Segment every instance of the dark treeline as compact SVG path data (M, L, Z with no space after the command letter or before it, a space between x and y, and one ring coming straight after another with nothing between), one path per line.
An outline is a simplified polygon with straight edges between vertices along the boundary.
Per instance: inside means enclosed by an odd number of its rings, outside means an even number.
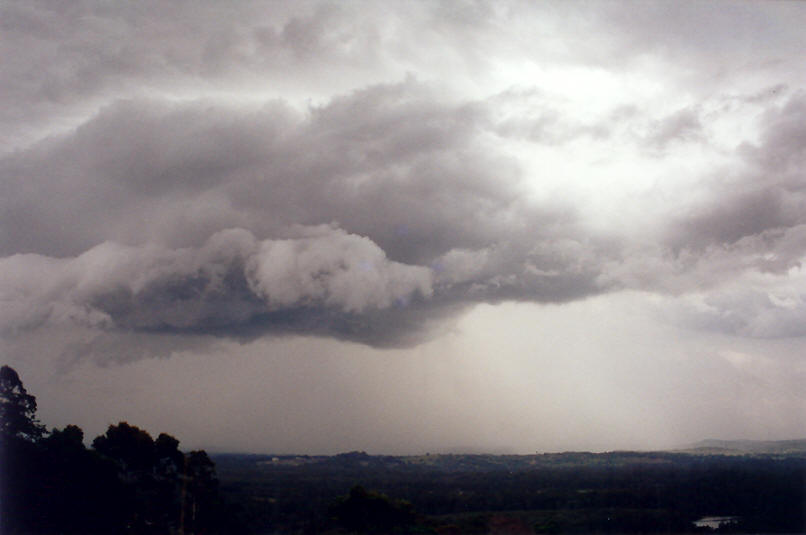
M162 432L155 440L145 431L125 422L110 426L106 433L93 439L91 448L85 447L83 431L74 424L48 432L36 419L36 398L26 391L16 371L4 365L0 373L0 534L150 534L239 532L235 518L221 500L214 464L204 451L181 452L178 439Z

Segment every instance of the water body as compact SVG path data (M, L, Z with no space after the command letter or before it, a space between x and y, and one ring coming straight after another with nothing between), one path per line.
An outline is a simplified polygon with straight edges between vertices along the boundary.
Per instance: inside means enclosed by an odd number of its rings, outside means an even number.
M711 516L709 517L704 517L695 521L694 524L697 527L706 527L716 529L725 524L736 521L740 518L736 516Z

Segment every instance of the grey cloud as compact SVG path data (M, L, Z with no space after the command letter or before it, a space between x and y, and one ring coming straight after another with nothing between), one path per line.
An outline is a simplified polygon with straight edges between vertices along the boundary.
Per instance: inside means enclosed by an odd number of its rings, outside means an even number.
M804 187L803 167L806 162L806 127L803 122L806 117L806 93L801 91L794 94L781 106L770 106L764 114L762 136L759 145L745 144L742 148L745 156L751 165L755 167L758 176L754 178L770 185L779 185L794 193L801 193Z
M689 107L677 111L651 124L647 135L645 141L649 146L657 150L663 150L671 143L675 141L682 141L686 142L699 141L704 141L704 136L698 110L694 107Z
M590 237L573 209L564 204L539 205L526 199L517 163L488 144L489 112L485 101L453 104L444 101L433 89L410 79L398 84L368 87L301 114L278 100L257 108L237 108L206 101L178 104L155 100L124 100L108 106L69 135L55 137L0 160L3 269L11 273L4 290L10 297L4 327L8 333L64 322L107 330L212 334L247 338L266 333L300 332L334 336L380 345L414 343L472 302L511 300L562 302L607 290L598 279L603 261L619 252ZM487 259L470 257L489 251Z
M579 261L578 245L556 243L541 253L531 252L521 267L510 258L498 258L496 269L486 266L474 276L455 273L468 267L465 263L452 265L448 259L437 272L427 267L405 265L388 260L382 250L368 239L328 226L290 229L296 237L260 241L243 228L217 232L201 248L170 249L154 245L135 247L106 242L74 258L59 259L31 254L15 255L0 260L0 270L4 275L0 290L5 305L0 320L1 332L11 337L38 329L77 327L108 334L92 338L90 346L106 347L122 333L165 334L221 336L246 340L267 334L306 334L335 337L380 346L412 345L440 331L448 321L472 302L514 300L564 301L604 290L595 283L595 266L574 268L570 264ZM542 253L554 256L543 263L547 271L536 268ZM445 256L456 259L456 251Z
M329 229L320 235L297 239L264 241L247 263L248 281L253 292L264 297L270 308L285 308L300 303L322 303L327 306L339 307L346 312L359 313L368 308L387 308L392 305L407 303L415 294L428 298L432 293L431 272L427 269L388 261L383 251L369 239Z
M541 114L536 117L513 117L500 121L495 129L500 136L527 140L541 145L554 146L574 141L582 137L604 138L611 134L606 123L592 124L579 124L562 116L557 112L549 108L542 110Z
M562 99L548 94L536 87L527 88L511 88L487 99L488 105L494 106L494 112L487 114L491 129L502 137L528 141L537 144L547 146L557 146L583 139L605 140L620 132L638 112L633 106L618 105L601 117L582 120L569 110L559 111L558 102L562 105Z
M222 333L230 329L248 334L248 325L262 322L264 331L298 328L315 332L326 328L341 329L347 338L349 319L393 307L402 307L432 295L431 272L426 268L390 262L372 241L328 226L312 229L296 229L300 237L259 241L246 230L233 229L216 233L201 248L173 250L153 245L134 247L106 242L74 258L58 259L31 254L11 256L0 260L0 270L4 275L0 290L4 301L1 330L8 335L40 327L74 325L112 331Z
M378 66L378 26L367 18L368 6L346 3L329 5L312 2L287 3L270 1L248 2L229 7L216 2L179 2L167 4L149 1L132 4L107 4L92 2L58 3L34 1L4 3L0 10L4 38L0 50L6 59L1 72L5 90L0 122L9 128L0 134L9 145L18 146L18 136L31 140L38 130L85 112L88 103L95 106L118 96L180 91L189 87L215 89L272 84L291 89L328 80L338 82L345 72L357 72ZM322 76L321 66L339 64L330 76ZM295 73L294 77L285 76L289 70Z
M686 325L751 337L780 337L803 336L802 320L806 311L800 289L800 275L806 253L806 199L802 166L806 136L802 125L806 110L803 95L796 93L781 106L771 103L762 117L759 142L753 145L745 144L738 148L739 164L712 177L706 193L695 202L676 204L677 213L670 218L660 241L625 253L623 262L617 260L606 271L605 280L612 277L619 285L682 295L694 292L694 305L687 298L680 301L677 319Z
M636 59L635 51L667 58L675 68L685 69L703 88L716 80L733 77L746 72L772 70L776 67L786 69L792 65L777 65L796 56L796 52L804 43L804 37L793 21L803 20L804 12L797 4L778 2L765 5L763 9L758 9L758 3L751 1L718 0L705 3L671 3L660 1L631 1L626 9L623 3L596 3L592 6L599 24L620 28L618 44L613 45L622 49L627 62Z
M563 302L608 291L616 287L601 277L604 264L621 254L619 248L606 240L597 240L591 237L557 237L534 243L530 249L513 244L504 244L477 250L452 249L434 262L437 289L458 300L497 302L507 300L516 301Z
M582 45L598 35L632 35L651 24L631 25L630 32L598 30L622 24L616 15L624 10L592 6L586 17L573 17L557 6L535 6L524 3L493 7L471 2L454 2L449 6L425 1L380 6L364 2L243 2L233 6L210 1L164 3L151 1L123 4L77 2L66 4L35 0L23 2L7 2L0 6L0 19L4 38L0 50L5 59L0 75L4 85L0 138L6 147L19 148L61 123L67 127L100 105L116 98L169 93L175 95L223 92L293 93L322 98L357 87L396 80L407 71L427 77L477 79L492 68L497 59L510 57L514 50L528 50L542 61L570 60L575 62L634 57L637 53L630 42L625 46L617 39L598 39L589 46ZM566 47L556 47L556 30L551 23L559 18L571 36L582 36L569 59ZM532 16L542 24L501 44L498 38ZM640 4L627 11L652 16L655 11Z
M792 205L783 192L773 189L760 188L754 191L730 193L726 193L724 198L718 198L714 203L698 209L690 216L681 220L678 238L681 243L675 244L677 249L682 246L698 248L715 244L732 244L745 237L757 235L768 230L788 227L797 223L799 218L797 207Z
M407 72L430 71L441 73L447 68L472 78L485 63L484 58L502 51L489 49L489 37L507 26L507 14L471 3L446 6L423 1L379 6L368 2L250 1L233 6L211 1L162 3L150 0L133 4L108 4L93 2L57 3L35 0L28 2L7 2L0 6L0 22L4 37L0 50L5 60L0 75L4 85L0 139L6 147L20 148L58 126L69 127L99 106L115 99L167 94L173 96L225 93L294 94L320 99L361 86L397 80ZM411 42L410 35L418 35L418 41Z
M585 225L585 213L570 199L534 202L525 181L541 182L542 176L526 176L518 161L500 145L504 137L557 146L580 136L602 141L646 125L641 144L662 152L680 140L703 140L703 116L695 105L649 123L636 107L618 107L587 125L559 112L552 99L536 90L508 90L486 99L460 101L439 82L420 83L416 73L397 84L376 81L401 78L406 66L417 62L426 72L477 74L492 59L535 42L521 35L485 51L485 38L517 19L517 11L467 3L453 9L421 2L381 17L366 4L254 3L230 10L217 3L178 3L170 6L12 3L3 6L3 51L13 58L0 74L9 86L1 121L22 129L78 116L78 126L28 147L21 129L9 135L19 149L0 157L0 253L10 295L3 313L7 332L66 322L104 330L256 336L266 332L319 333L377 344L412 343L470 303L509 300L564 302L626 287L676 293L717 284L719 270L783 272L798 262L803 249L796 230L802 222L803 97L768 111L760 144L740 149L746 170L731 170L734 180L717 181L703 203L678 202L658 243L630 243L627 236L598 236ZM603 66L641 56L624 42L648 38L657 23L619 37L598 31L592 48L562 52L548 42L537 57L583 64L592 57L614 56ZM329 100L306 107L279 98L259 105L219 98L175 100L159 95L250 89L256 86L327 95ZM568 35L645 20L657 21L658 10L669 10L673 28L685 24L677 8L655 3L628 12L595 5ZM689 57L697 52L665 28L656 47ZM105 266L93 285L77 274L95 261ZM748 25L742 5L729 13ZM414 44L407 33L428 28ZM719 17L709 7L697 7L708 18ZM501 117L502 104L512 104L513 113ZM705 35L703 45L724 46Z
M783 83L780 83L767 87L748 95L740 95L733 97L743 102L755 104L763 104L780 98L786 95L789 91L789 86Z
M806 151L806 129L802 126L806 114L806 100L802 94L794 94L783 107L770 106L763 119L759 145L744 144L738 148L742 166L714 179L708 197L694 206L690 206L683 215L676 216L670 224L666 241L675 251L688 250L697 254L714 247L742 254L736 258L747 258L747 254L767 255L781 266L790 266L799 261L805 251L792 236L798 235L806 219L806 191L802 165ZM755 250L749 251L751 243Z
M69 135L53 138L0 160L3 196L0 214L5 269L18 273L12 294L33 296L9 301L4 322L6 332L65 322L107 330L190 333L249 338L268 333L305 333L332 336L379 345L410 344L422 339L471 303L511 300L560 303L627 287L676 293L716 286L729 272L736 276L749 270L782 273L798 262L804 249L799 230L801 206L775 179L768 188L749 179L715 187L712 198L672 221L662 242L646 248L616 236L597 236L568 204L539 205L526 199L521 168L487 141L497 127L489 102L448 103L431 87L410 78L402 83L367 87L302 113L277 100L257 108L226 106L210 101L177 104L156 100L126 100L110 105ZM101 290L70 275L103 257L109 270L94 277L111 285ZM768 133L762 146L742 149L751 169L770 167L761 155L776 136ZM687 130L689 115L668 120L668 140ZM770 116L770 132L782 121Z
M648 244L633 244L625 247L621 255L609 261L600 278L601 284L624 288L631 288L680 296L692 292L718 292L720 287L750 274L785 280L790 276L790 271L801 267L806 250L806 225L799 225L786 229L777 228L742 238L731 244L712 244L705 246L674 248L663 242Z
M520 199L519 170L514 161L483 146L484 123L473 107L443 105L414 81L396 85L370 88L339 99L304 116L277 102L256 110L240 110L203 103L179 105L148 101L122 101L106 108L71 135L46 142L0 160L4 196L0 248L4 252L37 252L50 255L74 255L106 239L132 244L149 239L166 241L173 246L197 245L213 232L228 227L243 227L264 236L292 223L314 225L337 220L345 228L371 237L396 260L421 263L453 246L483 246L515 227L535 226L565 217L563 207L533 210ZM210 206L211 210L182 210L186 206Z
M3 294L11 301L22 299L34 310L38 301L49 307L57 302L70 316L70 310L83 311L87 322L126 327L182 327L229 322L239 323L253 314L257 304L268 310L320 304L347 312L361 312L368 308L386 308L397 302L407 301L416 293L426 297L431 294L430 272L426 269L388 261L383 252L369 240L337 229L316 229L314 236L292 239L257 241L248 231L233 229L215 234L199 249L169 250L158 246L128 247L106 242L72 259L57 259L35 255L16 255L3 259L5 275ZM66 315L57 309L52 317L57 320Z
M706 199L685 209L684 214L671 219L667 241L674 250L688 249L694 251L701 251L709 247L729 247L743 240L746 245L751 241L760 248L758 252L774 252L778 238L787 235L788 229L796 228L806 222L806 192L802 165L806 160L806 129L802 126L806 115L806 98L801 94L794 94L783 107L771 106L763 118L759 145L742 144L738 150L742 164L740 168L728 170L713 179ZM798 260L803 250L791 250L789 261Z
M496 114L490 114L489 119L492 128L499 136L528 141L536 144L548 146L558 146L584 139L599 142L610 140L618 140L626 144L634 144L647 151L650 155L663 157L674 144L683 143L708 144L708 136L703 123L703 112L700 105L686 106L661 116L655 117L648 116L632 104L618 104L597 116L581 118L571 110L560 111L561 97L549 95L535 88L527 89L511 89L490 98L489 102L497 104ZM508 111L502 113L500 108Z
M781 338L806 336L806 295L797 288L777 288L750 287L720 291L694 300L685 300L671 307L671 311L665 313L684 326L755 338Z

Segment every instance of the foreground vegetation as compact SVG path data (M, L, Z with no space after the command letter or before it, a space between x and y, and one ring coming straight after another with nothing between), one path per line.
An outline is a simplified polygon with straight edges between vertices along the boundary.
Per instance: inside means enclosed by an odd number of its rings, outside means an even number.
M743 451L730 451L721 444L686 452L656 452L568 453L508 456L478 455L374 456L359 452L322 456L220 454L210 457L203 451L181 452L177 439L163 432L154 439L145 431L125 422L113 425L86 448L82 430L73 425L48 431L36 420L36 403L12 368L0 367L0 534L38 534L311 533L434 533L444 535L500 533L676 533L713 532L711 528L694 525L702 517L730 517L717 531L744 533L801 533L806 531L806 451L794 442L767 453L748 447Z
M163 432L154 440L147 432L125 422L109 426L106 433L95 438L89 450L84 444L83 430L73 425L48 432L36 419L36 398L26 391L16 371L6 365L0 368L0 522L0 534L111 534L227 533L243 531L236 518L220 498L214 464L203 450L184 453L178 449L179 440Z

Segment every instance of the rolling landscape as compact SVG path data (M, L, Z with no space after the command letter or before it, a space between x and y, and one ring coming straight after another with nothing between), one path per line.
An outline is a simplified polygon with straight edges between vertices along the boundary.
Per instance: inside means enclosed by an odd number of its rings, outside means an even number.
M441 454L414 456L384 456L355 452L330 456L214 455L224 494L242 505L241 511L258 532L339 533L350 531L350 520L333 507L354 493L355 486L383 495L391 503L403 499L410 515L398 524L362 519L357 532L464 533L711 533L798 533L806 529L804 510L806 467L805 441L769 442L754 445L755 453L744 452L745 442L719 441L732 453L664 452L574 452L521 455ZM696 525L699 520L718 517L724 519L718 529ZM363 513L371 516L369 501Z

